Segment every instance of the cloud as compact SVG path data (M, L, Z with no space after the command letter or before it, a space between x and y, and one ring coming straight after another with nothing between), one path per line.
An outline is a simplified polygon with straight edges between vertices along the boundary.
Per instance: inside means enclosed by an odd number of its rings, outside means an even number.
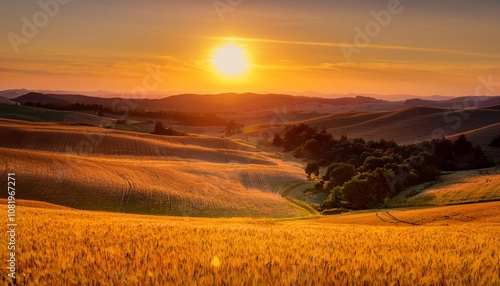
M363 48L364 49L396 50L414 52L437 53L452 54L459 55L476 57L495 58L500 59L500 54L490 54L468 51L451 49L429 48L407 46L395 45L389 45L371 44ZM351 43L327 42L305 41L275 40L273 39L257 38L236 38L216 37L211 39L224 40L230 40L242 42L251 42L270 43L274 44L297 45L313 46L326 47L335 47L340 48L346 44L351 45L355 45Z

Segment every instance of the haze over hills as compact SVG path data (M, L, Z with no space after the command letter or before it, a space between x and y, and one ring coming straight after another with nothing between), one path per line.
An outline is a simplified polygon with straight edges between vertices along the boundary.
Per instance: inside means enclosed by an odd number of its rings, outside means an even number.
M17 103L13 101L4 97L0 96L0 103L3 104L7 104L14 105Z
M387 101L366 97L344 98L330 99L311 97L301 97L282 94L256 94L252 93L238 94L233 93L209 95L193 94L188 94L176 95L160 99L137 99L93 97L74 94L47 94L31 92L15 98L11 100L21 103L25 103L29 102L55 105L86 104L98 104L110 107L121 106L127 106L132 109L139 108L149 110L182 111L187 112L256 112L284 106L291 108L299 108L304 105L319 104L338 106L356 106L364 104L380 104L387 103Z
M437 101L442 101L452 99L461 96L447 96L439 95L421 96L409 94L387 94L389 95L366 93L326 93L310 91L299 92L292 91L281 93L297 96L328 98L350 98L359 96L366 97L370 97L383 100L394 101L403 101L411 99L417 99ZM89 91L56 90L50 90L36 89L32 90L24 89L12 89L8 90L0 90L0 96L11 99L32 92L48 94L78 94L88 96L108 98L114 98L118 97L127 98L132 98L129 93L106 91L105 90ZM159 99L175 95L183 94L185 93L172 91L168 92L160 92L150 91L148 94L148 98L155 99ZM261 94L273 94L270 92L255 92Z
M19 103L29 102L55 105L86 104L97 104L110 107L118 107L123 106L130 109L161 110L168 111L199 112L253 112L268 111L285 107L291 110L326 112L338 112L346 109L359 110L392 110L406 106L421 106L447 108L455 109L484 107L500 104L500 96L494 97L483 96L471 97L461 97L443 100L426 100L417 98L404 101L391 101L362 96L335 98L296 96L281 94L260 94L250 93L238 94L234 93L216 94L185 94L175 95L159 99L134 99L118 97L111 98L107 97L98 97L76 94L50 94L35 92L29 92L17 97L8 96L13 91L6 91L3 96Z

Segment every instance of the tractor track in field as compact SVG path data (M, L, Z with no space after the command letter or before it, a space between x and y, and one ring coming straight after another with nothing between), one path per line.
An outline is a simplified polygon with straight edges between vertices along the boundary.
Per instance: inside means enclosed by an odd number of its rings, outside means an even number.
M126 177L121 174L118 174L118 176L122 178L125 182L127 185L127 186L123 191L122 198L120 204L120 212L126 212L126 210L132 191L132 184Z
M384 211L386 212L378 212L375 214L377 217L378 218L384 222L391 224L397 224L401 223L410 225L417 226L421 224L405 221L401 220L397 218L388 211Z

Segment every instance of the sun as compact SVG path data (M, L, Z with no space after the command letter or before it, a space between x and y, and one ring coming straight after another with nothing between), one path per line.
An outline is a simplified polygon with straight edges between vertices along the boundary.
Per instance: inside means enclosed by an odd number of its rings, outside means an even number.
M228 78L233 78L240 77L249 71L249 62L247 54L244 48L234 43L228 43L216 49L213 55L212 59L215 70L221 75Z

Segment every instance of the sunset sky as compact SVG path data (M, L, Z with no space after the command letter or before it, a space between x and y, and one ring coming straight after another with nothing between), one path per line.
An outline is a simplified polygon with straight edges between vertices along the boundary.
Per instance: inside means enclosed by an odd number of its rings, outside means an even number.
M87 91L102 90L129 93L146 80L146 91L153 93L281 92L362 93L379 94L450 95L454 96L472 94L480 82L479 77L492 79L498 83L496 94L500 94L500 0L465 0L419 1L402 0L376 1L372 0L332 1L267 0L219 1L216 9L212 0L171 1L65 0L42 0L51 15L47 15L37 1L3 1L0 5L0 25L3 36L0 45L0 89L18 88ZM227 43L232 43L242 48L248 59L250 65L242 76L233 78L227 77L214 69L213 56L217 49ZM24 16L38 31L34 32L25 27ZM220 10L229 7L227 3L237 3L229 10ZM346 57L346 50L355 52Z

